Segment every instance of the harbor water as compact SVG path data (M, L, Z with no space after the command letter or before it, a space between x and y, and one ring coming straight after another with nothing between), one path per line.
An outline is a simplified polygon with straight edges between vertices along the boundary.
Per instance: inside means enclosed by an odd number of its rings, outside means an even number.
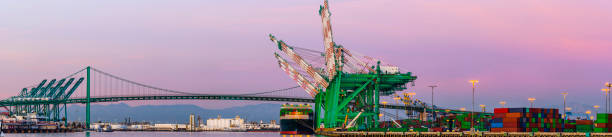
M89 136L84 132L73 132L71 133L23 133L9 134L5 134L5 137L291 137L290 135L281 135L277 132L89 132ZM293 135L292 137L324 137L319 135Z

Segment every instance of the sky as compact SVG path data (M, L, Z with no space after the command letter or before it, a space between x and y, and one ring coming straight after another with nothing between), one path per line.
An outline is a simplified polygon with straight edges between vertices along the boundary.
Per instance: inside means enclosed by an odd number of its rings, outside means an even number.
M217 93L238 94L290 87L296 85L278 66L273 55L278 50L267 36L271 33L291 45L323 51L322 31L318 12L322 0L275 0L175 1L153 0L111 1L96 0L92 1L12 1L0 1L0 89L0 99L16 95L21 88L35 84L44 79L59 78L89 66L135 81L165 88L198 93ZM475 79L479 80L476 91L476 103L499 107L498 102L504 100L511 107L524 107L528 105L527 97L536 97L536 107L555 107L562 103L561 91L569 92L568 102L584 105L603 105L603 94L600 90L606 81L612 80L612 1L599 0L587 1L522 0L506 1L473 0L467 1L438 0L330 0L330 6L332 27L335 42L350 50L381 59L387 62L402 67L401 72L412 72L417 76L416 85L404 92L416 92L418 97L428 102L432 96L428 85L437 84L435 104L452 108L469 107L471 103L471 85L468 80ZM241 103L198 103L204 107L220 107L236 105ZM295 94L305 95L305 91L295 90Z

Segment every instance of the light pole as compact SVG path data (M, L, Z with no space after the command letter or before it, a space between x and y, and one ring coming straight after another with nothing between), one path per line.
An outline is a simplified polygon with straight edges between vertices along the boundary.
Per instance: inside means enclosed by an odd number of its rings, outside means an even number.
M605 93L606 102L605 100L605 112L608 113L609 113L609 97L610 89L602 88L604 89L600 89Z
M595 110L596 115L598 112L598 110L600 106L596 105L593 106L593 107Z
M472 110L471 114L472 112L471 121L471 127L470 131L473 132L474 130L474 115L475 101L474 103L475 97L475 87L476 83L480 82L477 80L470 80L469 82L473 83L472 84L472 90L473 88L472 92L473 90L472 94L473 92L472 96L473 94L472 99Z
M563 92L561 93L563 96L563 108L567 107L566 106L566 96L569 94L567 92ZM566 119L565 118L566 112L564 108L564 110L562 116L562 118Z
M536 98L528 98L529 101L531 105L530 108L533 108L534 100L535 102Z
M608 104L607 107L607 112L605 113L609 113L610 107L609 109L610 105L610 96L609 94L612 89L612 83L608 82L606 82L604 86L609 88L607 90L608 94L607 99Z
M502 105L502 108L505 108L505 104L508 102L504 101L500 101L499 104Z
M435 120L436 117L435 113L434 102L434 88L438 86L436 85L431 85L427 87L431 87L432 91L431 92L431 98L432 114L432 120Z

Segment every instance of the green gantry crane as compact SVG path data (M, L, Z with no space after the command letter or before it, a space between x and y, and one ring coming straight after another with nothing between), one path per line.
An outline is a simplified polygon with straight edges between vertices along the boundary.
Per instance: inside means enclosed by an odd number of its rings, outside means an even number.
M9 106L8 110L11 115L21 116L25 116L30 114L34 114L48 121L60 121L61 110L64 110L64 116L66 116L67 111L66 102L75 91L82 82L83 82L84 78L80 78L73 84L76 78L70 78L66 83L66 79L62 79L58 81L54 79L47 83L47 80L43 80L38 86L34 87L29 90L27 88L23 88L21 92L17 96L13 96L1 101L4 106ZM67 118L63 120L66 123Z
M280 67L306 91L311 96L315 99L315 129L330 128L334 129L352 127L359 129L369 129L378 127L378 123L380 111L380 96L386 96L405 89L407 84L414 81L417 77L412 75L410 72L404 73L400 73L399 68L391 65L381 65L381 61L370 57L353 54L333 41L328 4L327 0L320 8L319 13L322 19L324 43L325 51L314 57L315 62L311 64L301 55L299 50L304 50L303 48L289 46L284 42L271 35L270 38L286 56L290 58L292 62L287 61L277 53L274 54L278 61ZM324 63L316 62L317 59L324 59Z

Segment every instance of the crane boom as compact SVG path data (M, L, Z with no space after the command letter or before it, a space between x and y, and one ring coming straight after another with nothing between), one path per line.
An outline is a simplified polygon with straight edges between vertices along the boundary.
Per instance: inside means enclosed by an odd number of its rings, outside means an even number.
M286 60L281 57L276 53L275 52L275 56L279 62L279 66L293 79L297 82L300 87L304 88L307 93L313 97L318 93L317 89L306 79L292 67L288 64Z
M328 6L328 2L329 1L325 0L324 5L320 6L319 14L321 17L322 21L323 33L325 52L326 70L328 74L328 78L332 80L335 75L337 66L342 66L339 64L335 64L338 63L342 63L339 61L337 61L338 56L336 52L335 44L333 40L330 19L330 14Z
M295 53L292 48L288 47L283 41L277 40L274 36L270 34L270 39L278 45L278 48L286 54L303 69L312 77L317 85L323 86L323 88L327 88L329 84L328 84L327 80L322 77L317 71L300 56Z

